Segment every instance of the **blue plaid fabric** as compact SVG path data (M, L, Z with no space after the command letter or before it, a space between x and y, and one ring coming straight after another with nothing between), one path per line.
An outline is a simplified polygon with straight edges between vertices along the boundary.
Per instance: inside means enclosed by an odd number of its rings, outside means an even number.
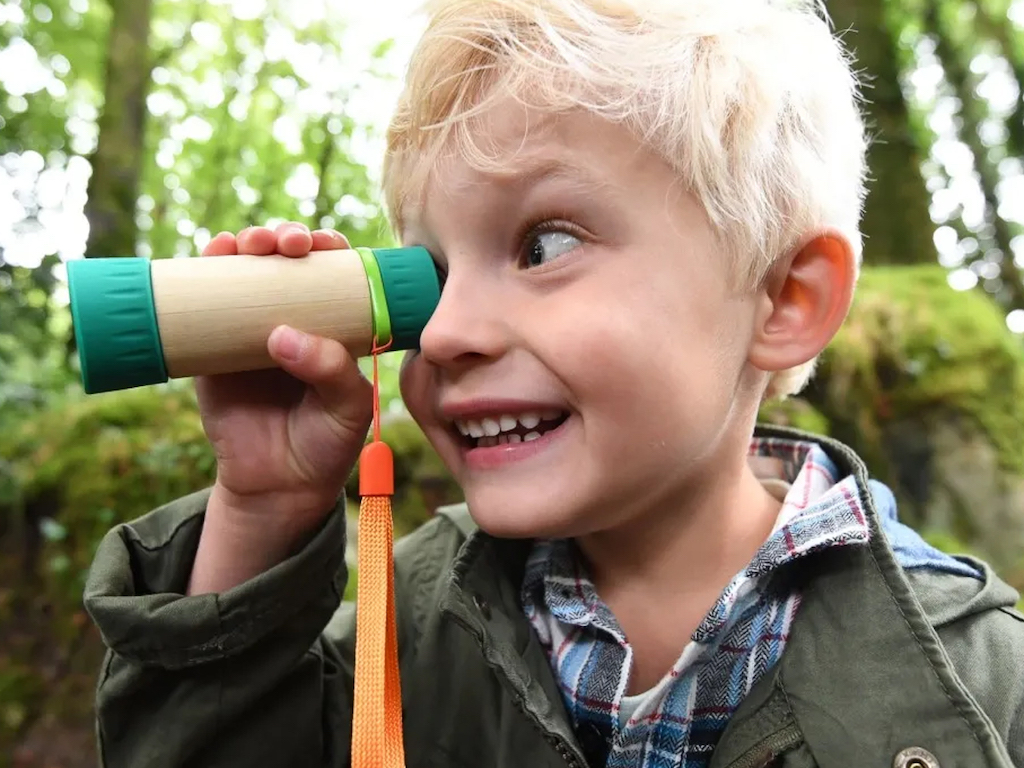
M818 445L777 439L754 440L750 454L778 459L790 485L774 530L746 568L733 578L692 636L673 668L626 718L620 717L634 652L610 610L601 601L571 540L537 541L527 562L522 594L524 610L549 657L577 735L591 765L612 768L704 768L732 714L759 678L781 658L801 595L768 589L768 577L780 566L823 548L862 544L869 540L869 530L853 478L837 479L837 470Z

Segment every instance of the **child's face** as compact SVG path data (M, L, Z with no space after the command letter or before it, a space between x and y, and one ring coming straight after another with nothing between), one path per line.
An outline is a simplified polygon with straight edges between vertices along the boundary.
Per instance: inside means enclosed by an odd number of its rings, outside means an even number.
M583 114L546 119L508 103L486 115L484 146L508 158L505 175L482 174L461 161L447 160L436 167L421 209L407 212L406 243L428 246L448 275L439 306L422 335L421 352L408 359L402 374L403 395L411 412L460 483L478 525L498 536L576 536L612 528L656 509L678 511L686 498L741 466L758 397L758 375L746 361L762 297L736 290L699 204L681 187L669 166L634 142L626 130Z

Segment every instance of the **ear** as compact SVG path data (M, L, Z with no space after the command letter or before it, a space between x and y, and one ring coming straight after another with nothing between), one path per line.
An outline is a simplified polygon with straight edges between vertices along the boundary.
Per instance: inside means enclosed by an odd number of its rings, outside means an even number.
M830 342L842 325L851 305L856 276L856 260L850 242L839 233L828 231L806 242L779 263L769 276L763 288L762 309L759 313L748 361L759 370L773 372L798 366L816 357Z

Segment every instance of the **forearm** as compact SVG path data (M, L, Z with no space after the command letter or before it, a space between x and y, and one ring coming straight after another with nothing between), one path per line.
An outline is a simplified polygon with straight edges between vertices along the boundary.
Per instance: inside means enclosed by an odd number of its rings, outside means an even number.
M103 762L113 768L243 765L278 766L345 766L347 742L338 740L350 720L351 638L324 637L346 583L344 509L338 504L296 553L229 590L184 597L209 505L210 493L204 492L180 499L135 521L114 527L102 540L85 586L84 604L110 651L100 677L96 706Z
M219 593L235 587L268 570L302 549L316 533L333 504L320 500L268 494L257 498L242 499L235 497L219 485L215 485L209 498L200 539L187 590L188 595Z

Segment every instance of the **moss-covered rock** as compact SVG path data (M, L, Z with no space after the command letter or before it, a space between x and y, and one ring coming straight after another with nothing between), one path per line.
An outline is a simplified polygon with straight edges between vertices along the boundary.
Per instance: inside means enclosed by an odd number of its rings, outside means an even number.
M1017 573L1024 559L1024 346L1007 328L1001 310L980 292L956 292L948 286L945 270L937 266L865 268L849 321L823 356L814 382L796 403L783 406L790 411L821 414L831 435L853 446L865 459L872 473L895 489L903 518L939 541L951 536L989 559L1004 573Z
M209 484L214 474L214 459L199 422L191 389L178 386L146 388L91 397L70 396L54 407L36 415L0 436L0 461L4 462L6 482L13 488L12 498L0 511L4 527L20 530L26 557L39 557L40 569L28 568L39 574L45 590L56 595L64 591L68 602L79 604L82 582L98 540L114 523L144 514L160 500L168 500Z

